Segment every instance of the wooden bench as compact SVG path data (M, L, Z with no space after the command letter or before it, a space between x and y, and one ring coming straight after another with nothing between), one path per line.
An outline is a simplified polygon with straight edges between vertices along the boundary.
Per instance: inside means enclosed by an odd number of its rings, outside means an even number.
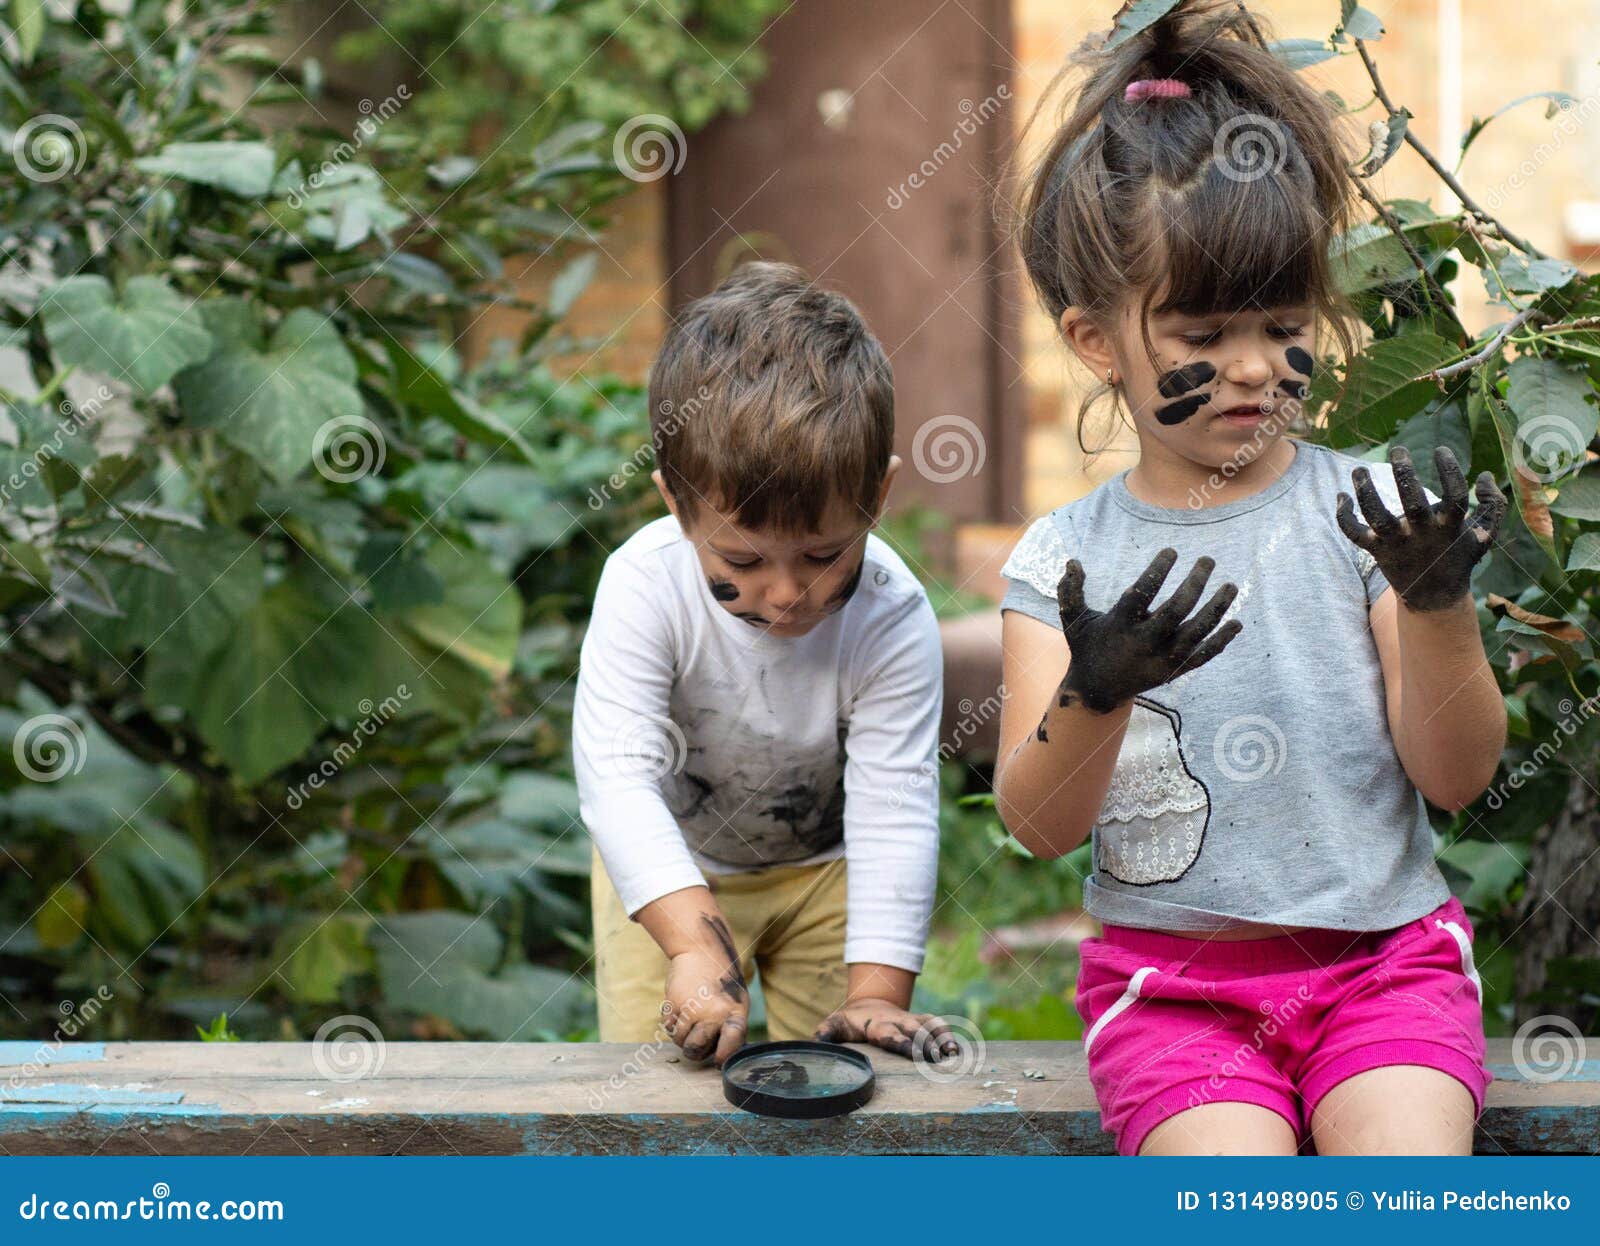
M788 1122L735 1111L722 1098L719 1074L684 1062L669 1045L389 1043L377 1062L377 1045L336 1052L301 1043L75 1043L53 1049L29 1042L0 1043L0 1154L849 1154L1111 1154L1088 1083L1080 1043L992 1042L977 1070L948 1080L931 1080L905 1059L873 1051L879 1086L870 1106L849 1116L818 1122ZM1495 1039L1488 1046L1494 1081L1476 1139L1478 1153L1600 1153L1600 1060L1589 1059L1558 1082L1528 1081L1514 1067L1509 1039ZM367 1071L359 1080L329 1080L359 1069Z

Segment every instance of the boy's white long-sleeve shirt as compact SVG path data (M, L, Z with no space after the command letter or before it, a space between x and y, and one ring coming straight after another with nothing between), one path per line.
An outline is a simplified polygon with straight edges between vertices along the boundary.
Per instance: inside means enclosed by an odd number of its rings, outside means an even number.
M606 559L581 653L573 723L574 758L582 817L629 916L662 895L706 882L704 876L847 858L847 930L843 959L920 971L935 889L938 845L938 741L943 685L942 654L936 619L921 585L886 541L869 532L857 591L845 606L799 638L774 637L734 616L713 598L694 548L670 514L644 526Z

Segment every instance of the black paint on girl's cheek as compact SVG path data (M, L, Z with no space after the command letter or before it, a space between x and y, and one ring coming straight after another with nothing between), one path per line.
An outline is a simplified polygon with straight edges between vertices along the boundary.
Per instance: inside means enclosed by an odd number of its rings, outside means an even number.
M1285 357L1287 365L1296 372L1308 377L1312 375L1314 363L1313 357L1305 350L1297 346L1292 346L1286 349Z
M1297 400L1304 400L1308 391L1308 387L1304 382L1292 379L1281 381L1278 388L1288 397Z
M851 598L857 590L864 567L864 553L855 570L837 592L824 603L823 612L831 614L841 609Z
M708 577L707 582L713 597L719 602L731 602L738 599L740 592L739 588L728 580L716 577Z
M1165 397L1176 397L1190 392L1214 380L1217 374L1215 365L1201 361L1163 374L1158 382L1158 392Z
M1210 394L1197 394L1160 408L1156 412L1157 420L1164 425L1176 425L1189 418L1210 400Z
M1048 716L1047 712L1042 718L1036 730L1036 737L1039 742L1048 743L1048 737L1046 729L1046 723Z

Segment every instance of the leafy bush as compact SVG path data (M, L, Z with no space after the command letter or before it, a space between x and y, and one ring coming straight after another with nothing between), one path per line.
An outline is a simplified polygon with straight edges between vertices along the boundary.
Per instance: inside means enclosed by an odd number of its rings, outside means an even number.
M282 15L274 4L20 5L13 65L0 73L0 121L14 158L0 176L3 419L0 423L0 717L15 746L0 759L0 990L29 1011L0 1023L23 1033L49 1028L60 1000L110 986L101 1036L189 1036L221 1013L245 1036L305 1034L329 1011L359 1010L420 1033L532 1038L584 1028L592 1005L561 962L585 941L587 851L567 770L567 720L579 632L604 554L645 517L644 473L631 470L647 437L640 390L609 377L552 375L561 318L590 276L605 206L635 185L612 164L609 136L586 111L583 72L524 117L519 140L470 157L403 119L413 94L400 87L345 135L307 115L315 65L281 64L268 52ZM594 74L619 94L630 80L669 113L700 121L741 94L741 73L659 89L659 69L605 57ZM470 321L497 306L528 313L528 329L481 361L464 362L453 344ZM577 6L536 5L576 69L605 39ZM507 276L507 257L545 254L565 265L542 305L526 302ZM298 102L297 120L264 120L261 106Z

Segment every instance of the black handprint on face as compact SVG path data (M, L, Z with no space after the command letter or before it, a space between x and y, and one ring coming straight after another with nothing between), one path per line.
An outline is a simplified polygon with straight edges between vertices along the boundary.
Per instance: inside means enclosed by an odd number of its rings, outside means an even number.
M1478 506L1465 524L1469 502L1466 480L1453 453L1445 446L1436 447L1434 454L1443 492L1443 500L1430 505L1406 448L1397 445L1389 453L1404 517L1391 515L1374 487L1367 467L1356 467L1352 473L1356 494L1370 529L1355 521L1350 495L1338 494L1337 522L1347 538L1371 554L1405 605L1415 612L1451 608L1468 595L1472 569L1489 549L1508 505L1489 472L1480 473L1475 488Z
M1168 547L1159 552L1135 582L1107 612L1089 609L1083 595L1084 571L1077 559L1069 560L1057 588L1058 607L1070 651L1069 668L1061 683L1059 704L1066 707L1075 699L1096 712L1106 713L1144 692L1198 667L1217 655L1243 628L1238 619L1217 626L1238 593L1236 584L1224 583L1192 618L1188 617L1216 564L1210 557L1199 557L1188 575L1167 601L1153 611L1149 607L1179 556Z

